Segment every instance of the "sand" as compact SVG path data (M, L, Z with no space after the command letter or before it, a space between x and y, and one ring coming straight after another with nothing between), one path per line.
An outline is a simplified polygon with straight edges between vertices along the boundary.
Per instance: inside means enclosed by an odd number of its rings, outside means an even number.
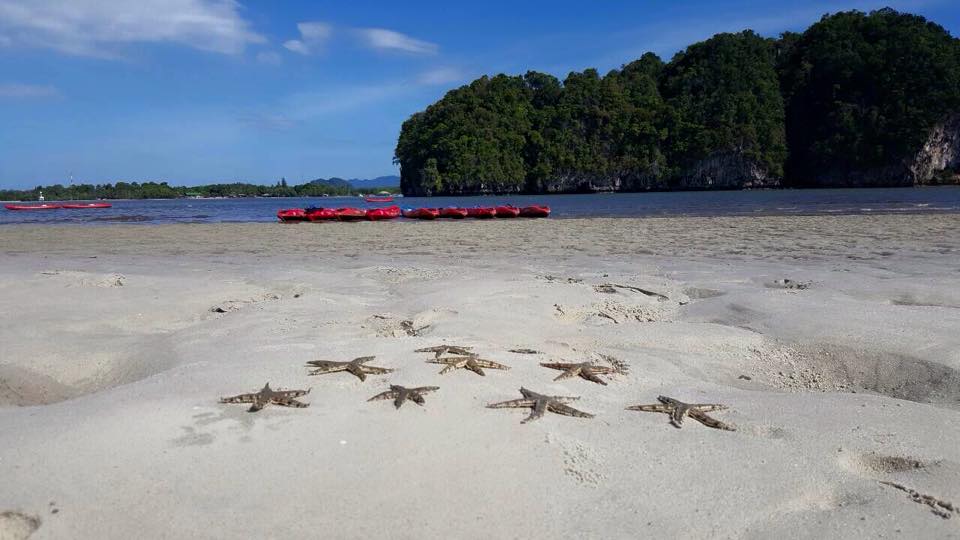
M548 538L767 538L777 535L806 538L959 538L960 516L946 509L960 498L960 215L617 219L421 223L271 224L0 228L0 538L34 538ZM630 405L656 402L657 395L730 407L712 414L738 431L716 431L689 419L677 430L666 415L623 410ZM527 409L487 409L489 403L519 398L521 386L541 393L581 397L572 406L597 416L590 419L554 415L522 425ZM484 358L512 366L510 370L440 372L418 348L447 343L469 345ZM268 381L273 388L311 389L306 410L269 406L256 414L217 398L257 390ZM344 373L308 377L306 360L346 360L369 355L394 372L361 380ZM624 363L627 372L605 377L606 387L578 378L553 381L559 372L538 366L545 361ZM421 407L409 401L397 411L389 401L366 402L391 384L438 387ZM945 503L932 508L887 481ZM516 348L536 349L540 354L511 353Z

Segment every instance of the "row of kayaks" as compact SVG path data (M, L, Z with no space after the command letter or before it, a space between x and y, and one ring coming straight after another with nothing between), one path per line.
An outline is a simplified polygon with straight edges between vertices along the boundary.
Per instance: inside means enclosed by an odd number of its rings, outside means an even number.
M433 220L440 218L460 219L469 218L481 219L526 217L531 218L542 218L550 216L550 207L543 205L534 205L522 207L506 205L498 206L465 208L459 207L435 208L409 208L401 210L398 206L365 209L355 208L295 208L278 210L277 216L280 221L287 222L310 221L358 221L362 220L377 221L397 218L401 216L410 219Z
M7 204L3 206L8 210L15 211L45 210L66 209L99 209L110 208L113 206L109 203L44 203L42 204L21 205L19 204Z

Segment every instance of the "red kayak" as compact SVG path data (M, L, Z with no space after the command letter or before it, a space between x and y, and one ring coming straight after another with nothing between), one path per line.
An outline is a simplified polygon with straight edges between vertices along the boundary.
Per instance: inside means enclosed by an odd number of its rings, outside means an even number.
M344 208L340 208L336 210L337 214L337 218L341 221L357 221L366 219L366 210L349 207Z
M517 217L520 213L520 209L509 205L504 206L499 206L495 208L496 213L496 217L501 218L513 218Z
M370 209L366 210L366 218L371 221L383 220L396 218L400 216L400 208L397 206L389 206L391 207Z
M492 218L496 216L496 207L475 207L467 209L467 216L472 218L483 219L487 219Z
M305 209L300 208L293 208L289 209L282 209L277 212L278 219L283 222L291 222L304 221L308 220Z
M434 208L418 208L416 209L405 209L402 215L406 218L412 219L433 220L439 217L439 210Z
M393 202L393 196L369 196L364 199L367 202Z
M463 219L468 216L468 211L464 208L450 207L440 209L439 216L443 218Z
M4 206L8 210L16 211L29 210L46 210L59 209L64 206L57 204L45 204L33 205L26 205L8 204Z
M71 203L67 204L62 204L61 207L65 209L101 209L110 208L113 206L109 203Z
M335 209L318 207L320 208L309 208L305 210L305 215L308 220L312 222L330 220L334 220L338 218L338 214Z
M520 209L519 213L520 217L537 218L544 218L549 216L550 212L550 207L545 205L531 205Z

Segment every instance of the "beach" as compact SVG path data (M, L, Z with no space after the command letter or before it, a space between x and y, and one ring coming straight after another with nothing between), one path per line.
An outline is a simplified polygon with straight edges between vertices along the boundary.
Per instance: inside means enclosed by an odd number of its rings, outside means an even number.
M782 535L804 538L959 538L960 521L960 214L551 219L442 222L283 224L254 223L0 227L0 538L549 538L766 538ZM521 397L520 387L551 396L580 397L568 404L593 418L554 414L521 424L531 409L485 407ZM658 396L728 408L707 413L735 430L714 429L688 417L678 429L667 414L625 409L658 402ZM274 389L309 389L303 409L268 405L258 413L218 399L259 390L267 382ZM457 344L511 369L449 370L418 348ZM359 378L347 372L308 375L312 360L348 361L361 356L392 372ZM367 401L392 385L440 387L417 402ZM592 362L613 369L598 383L539 365Z

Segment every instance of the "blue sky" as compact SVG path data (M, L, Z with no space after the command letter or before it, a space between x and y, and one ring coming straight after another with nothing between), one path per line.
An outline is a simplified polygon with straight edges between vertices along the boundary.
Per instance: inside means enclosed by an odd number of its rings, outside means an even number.
M599 2L488 0L484 2L386 1L317 2L289 0L0 0L0 187L24 187L66 181L71 172L77 182L166 180L177 185L227 181L275 182L281 175L293 183L320 176L367 177L398 173L391 160L401 122L451 89L485 73L521 73L531 68L564 77L567 72L594 66L605 72L652 50L667 59L684 46L719 32L751 28L767 36L805 28L824 13L848 9L868 10L886 6L921 14L960 36L960 13L955 0L871 1L652 0Z

